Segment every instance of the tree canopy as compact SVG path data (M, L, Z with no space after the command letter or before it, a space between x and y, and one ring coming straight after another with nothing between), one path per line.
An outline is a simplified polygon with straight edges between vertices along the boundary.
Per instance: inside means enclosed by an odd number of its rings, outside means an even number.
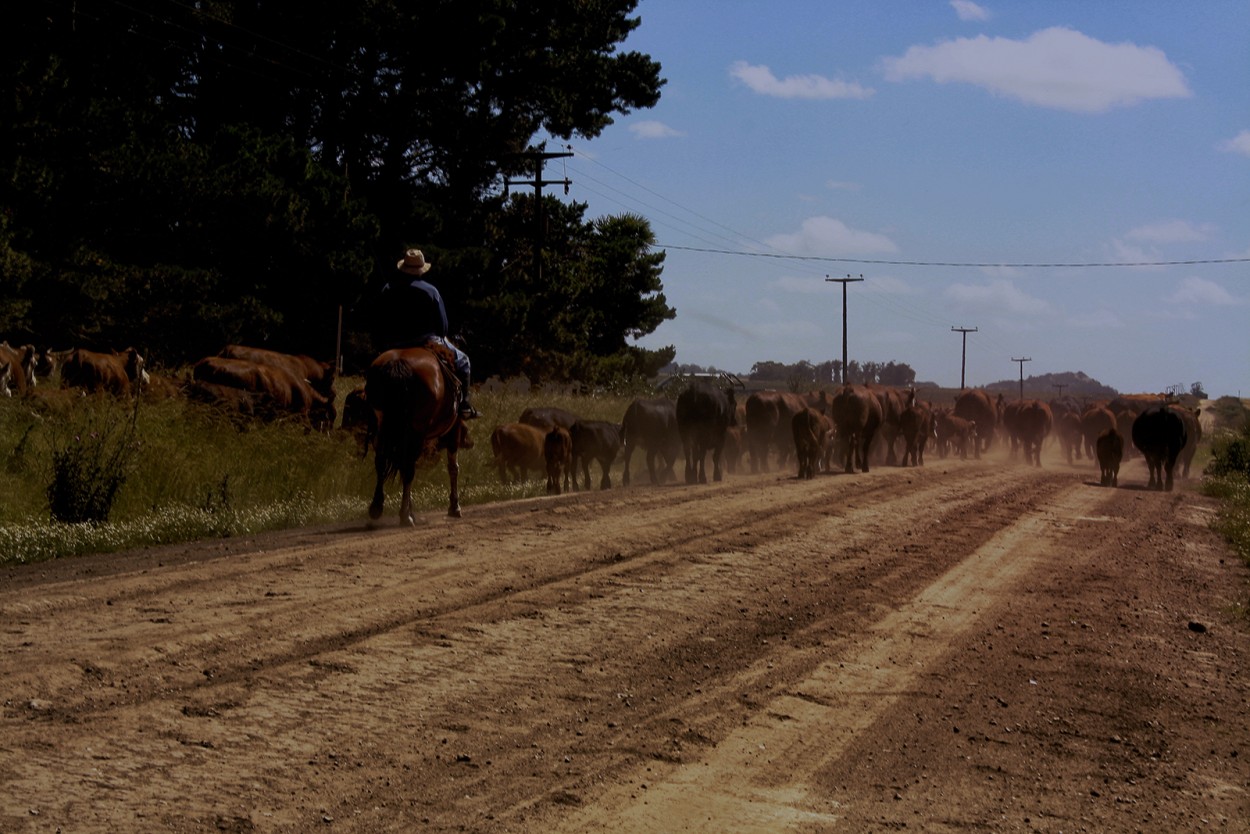
M532 235L523 225L524 201L502 197L502 181L522 171L522 155L542 132L560 139L596 137L618 115L656 104L663 84L658 62L620 46L640 21L631 16L638 0L459 0L269 3L253 0L132 0L47 0L10 9L0 40L6 96L0 97L0 335L57 345L146 346L157 361L179 362L237 340L327 356L333 353L339 305L347 309L348 349L369 355L368 323L353 314L388 277L401 250L416 245L437 256L435 279L467 334L526 346L530 356L553 355L566 365L633 356L639 369L665 357L627 350L626 337L649 333L673 312L664 302L650 231L641 217L583 219L584 207L552 203L541 285L516 275ZM495 349L480 367L487 372L520 368Z

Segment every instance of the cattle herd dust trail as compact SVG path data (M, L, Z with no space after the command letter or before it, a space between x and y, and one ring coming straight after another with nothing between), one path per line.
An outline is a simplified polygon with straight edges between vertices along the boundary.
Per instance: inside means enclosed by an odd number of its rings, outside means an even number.
M1250 831L1250 631L1244 613L1248 571L1208 528L1215 506L1184 481L1171 493L1147 492L1140 460L1124 465L1120 489L1100 488L1094 466L931 459L925 467L796 480L791 470L732 477L710 486L633 487L464 508L460 521L425 513L415 530L400 528L391 513L373 530L361 524L9 568L0 576L0 831L473 832Z

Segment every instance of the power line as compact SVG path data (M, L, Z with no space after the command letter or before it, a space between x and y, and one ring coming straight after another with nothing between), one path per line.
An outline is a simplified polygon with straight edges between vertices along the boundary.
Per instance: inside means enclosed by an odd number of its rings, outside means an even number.
M736 256L788 260L881 265L978 268L1091 268L1114 267L1147 267L1250 263L1250 257L1214 259L1195 259L1168 261L1079 262L1020 263L998 262L952 262L870 259L844 257L810 256L751 252L694 247L677 245L655 244L652 248L669 249Z

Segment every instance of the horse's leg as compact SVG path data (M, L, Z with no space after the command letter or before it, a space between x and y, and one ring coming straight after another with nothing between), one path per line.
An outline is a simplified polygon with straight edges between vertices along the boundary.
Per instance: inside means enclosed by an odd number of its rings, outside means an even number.
M375 453L375 460L376 482L373 498L369 508L369 515L372 520L377 520L381 515L383 511L384 497L384 484L386 472L386 465L382 455Z
M411 461L405 460L400 468L400 476L402 480L402 494L399 514L400 524L411 527L415 527L415 518L412 511L411 486L415 473L415 460Z
M456 518L461 517L458 492L458 469L457 450L453 448L447 451L447 469L449 478L450 492L448 516Z

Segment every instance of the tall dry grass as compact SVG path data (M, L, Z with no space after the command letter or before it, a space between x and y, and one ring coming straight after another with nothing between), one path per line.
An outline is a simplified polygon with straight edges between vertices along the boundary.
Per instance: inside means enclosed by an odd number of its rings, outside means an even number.
M177 398L123 402L107 397L87 397L41 384L33 396L0 401L0 563L25 562L315 524L366 519L374 481L373 456L363 460L358 440L348 432L314 433L295 422L239 424L209 408ZM544 480L504 486L494 467L488 437L498 424L515 421L527 406L560 406L589 419L620 420L631 397L544 393L518 385L493 387L474 396L481 417L470 426L474 447L459 454L461 502L468 505L544 494ZM104 519L69 523L53 519L48 488L67 474L66 453L79 462L78 481L101 477L91 465L91 444L115 443L126 426L123 454L106 456L121 478ZM418 510L445 508L448 488L445 464L440 460L421 465L413 488L414 503ZM387 511L397 510L399 484L394 479L388 484ZM363 380L345 377L338 382L340 412L344 395Z

